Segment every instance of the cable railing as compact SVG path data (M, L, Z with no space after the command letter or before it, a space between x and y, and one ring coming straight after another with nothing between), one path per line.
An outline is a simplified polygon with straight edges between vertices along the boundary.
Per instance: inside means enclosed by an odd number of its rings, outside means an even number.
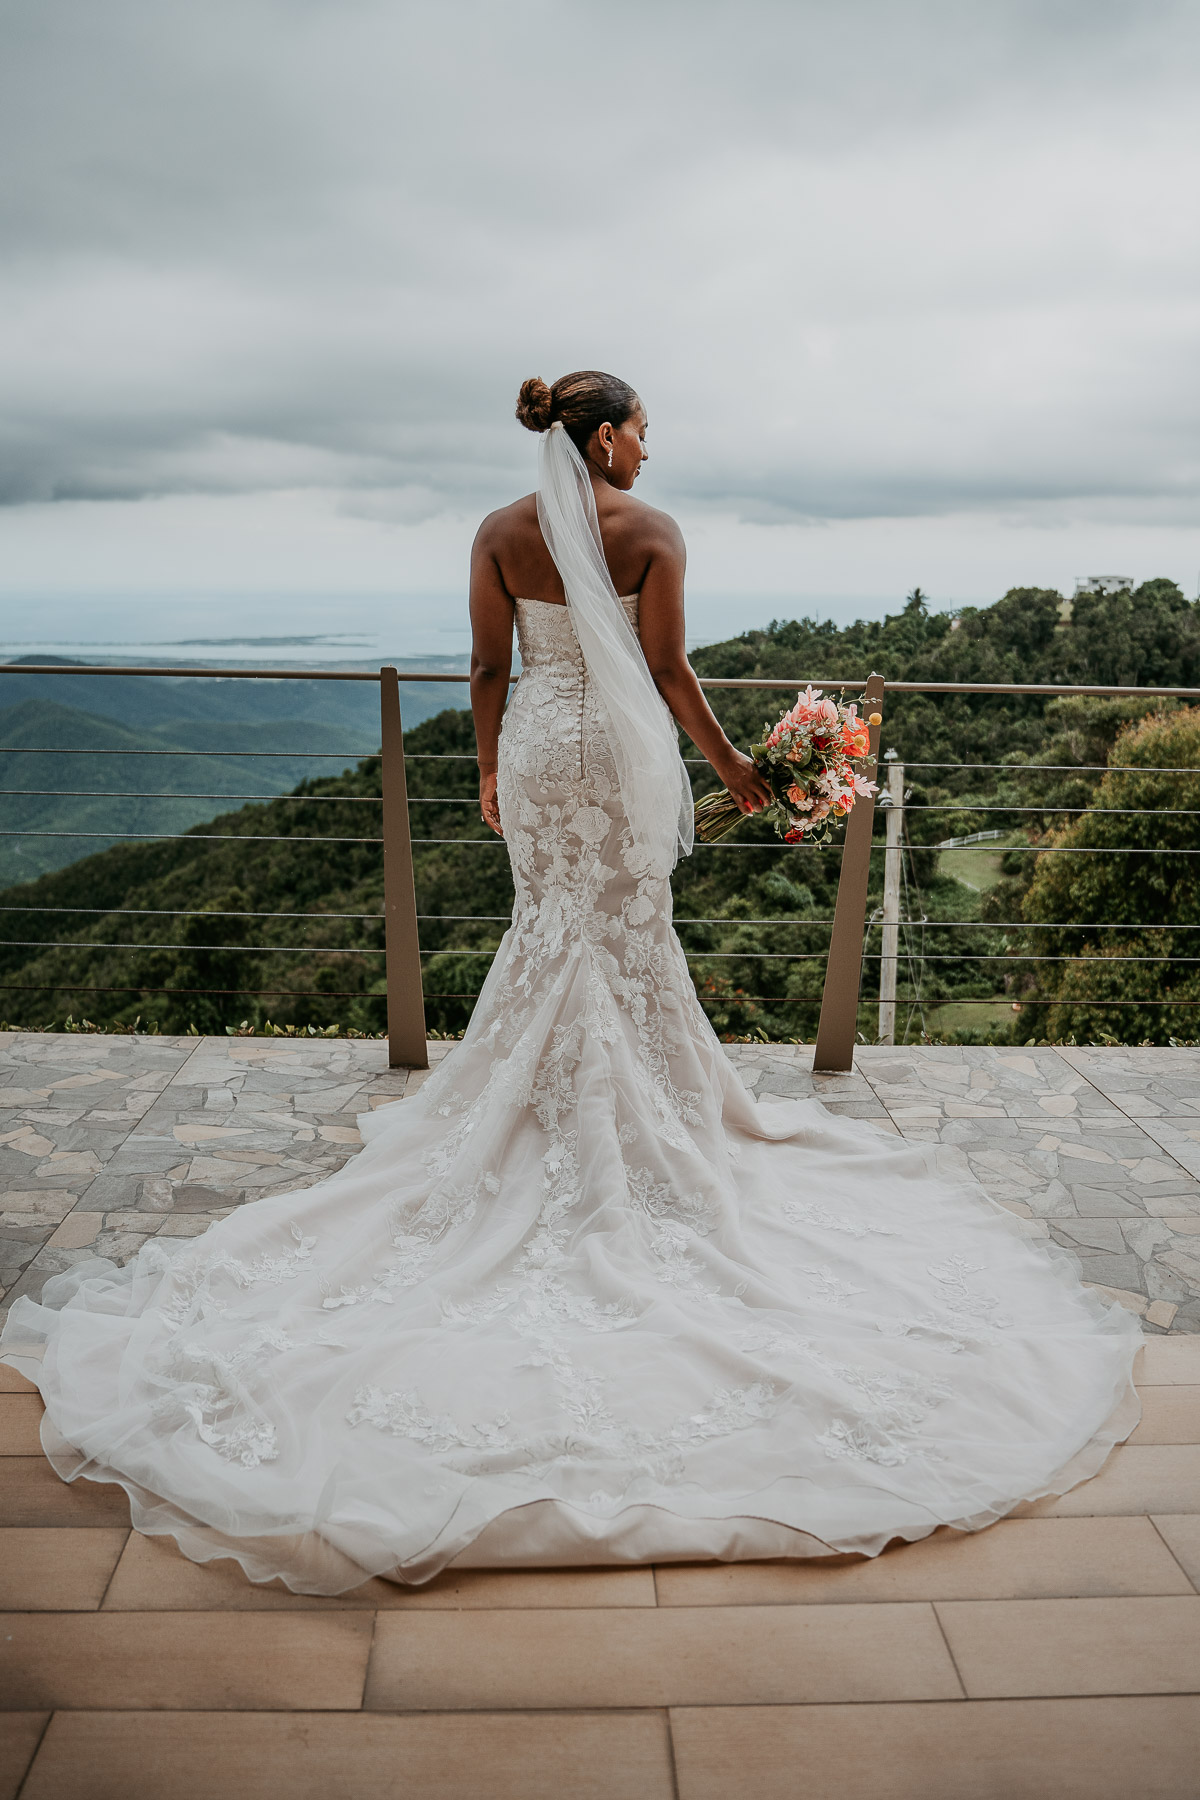
M408 794L407 764L474 763L468 752L406 752L400 705L401 682L430 678L387 667L375 672L16 664L0 666L0 673L260 680L348 680L377 683L380 699L379 750L106 749L85 752L91 756L218 757L378 763L379 794L285 794L80 787L0 788L0 801L19 798L374 807L380 833L123 830L0 827L0 837L135 843L278 844L375 847L383 851L382 911L110 906L38 907L0 901L17 934L19 914L123 919L326 921L382 927L382 944L252 943L10 935L4 948L229 957L287 956L355 959L382 970L382 987L247 987L226 981L212 985L0 982L1 992L371 1000L384 1005L391 1064L426 1065L425 1001L473 1002L479 991L424 990L422 964L437 958L489 967L498 950L490 945L423 945L421 926L509 925L510 914L418 912L413 856L425 848L505 848L495 835L437 836L413 832L413 807L474 807L471 795ZM682 948L689 966L825 964L821 996L713 991L711 980L697 978L699 998L714 1007L819 1007L815 1067L849 1069L860 1030L864 971L879 975L879 1042L893 1041L897 1006L914 1015L941 1005L994 1007L1012 994L925 996L921 983L938 965L1003 964L1005 972L1095 960L1059 951L927 948L927 931L1127 932L1200 930L1200 925L930 918L908 888L916 879L913 856L1006 836L990 830L937 844L911 843L902 828L905 814L1001 814L1013 819L1140 816L1139 808L963 799L908 801L892 767L887 795L859 800L834 851L838 878L833 917L681 915L675 919L685 941L693 928L785 928L829 934L823 948ZM881 714L888 694L923 693L1200 699L1200 689L897 682L873 675L866 681L813 678L813 685L859 693L865 711ZM1102 775L1147 772L1142 765L1007 762L912 762L908 772ZM1086 845L1004 842L1002 855L1192 857L1200 845ZM696 849L774 855L818 849L812 844L722 840ZM795 692L795 679L701 678L704 688ZM1146 997L1074 1001L1076 1007L1195 1006L1200 1000ZM1103 964L1200 965L1200 957L1118 953L1104 955ZM884 860L884 906L866 916L872 857ZM80 755L76 746L0 746L2 755ZM1200 809L1160 808L1164 819L1196 819ZM1154 769L1153 774L1200 776L1200 767ZM876 811L886 819L885 838L873 835ZM900 971L908 970L910 993L898 995ZM1024 989L1016 1005L1045 1003ZM467 682L466 675L437 675L440 683ZM871 728L872 755L878 752L880 726Z

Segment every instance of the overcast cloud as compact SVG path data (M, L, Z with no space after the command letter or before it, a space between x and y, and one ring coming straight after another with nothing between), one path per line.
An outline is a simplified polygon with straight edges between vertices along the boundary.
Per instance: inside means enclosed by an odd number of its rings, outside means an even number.
M68 580L74 531L83 584L97 503L149 521L143 502L210 496L212 521L277 518L282 494L374 533L457 525L529 485L531 442L511 420L516 385L526 374L608 366L640 387L652 418L647 497L712 523L734 566L772 527L882 520L999 519L1038 529L1123 523L1183 543L1196 526L1200 397L1199 8L1157 0L908 0L612 0L601 6L568 0L187 0L9 0L0 7L0 386L0 501L34 520Z

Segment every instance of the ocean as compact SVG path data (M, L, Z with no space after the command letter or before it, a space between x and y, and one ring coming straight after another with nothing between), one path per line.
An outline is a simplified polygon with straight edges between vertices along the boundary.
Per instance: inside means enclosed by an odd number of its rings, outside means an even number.
M0 595L0 659L68 658L91 662L377 668L383 663L448 672L466 667L471 641L466 596L442 593L393 595L210 595L117 596L107 595ZM687 643L689 649L767 625L771 619L807 615L847 622L860 615L878 617L903 605L896 596L862 596L701 594L687 599Z

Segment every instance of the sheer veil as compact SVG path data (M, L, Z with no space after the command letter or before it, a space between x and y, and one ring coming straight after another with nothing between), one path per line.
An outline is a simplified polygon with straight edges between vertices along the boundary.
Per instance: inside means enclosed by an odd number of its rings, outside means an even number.
M538 519L548 548L563 581L569 615L600 706L635 847L654 869L671 868L680 854L690 854L693 844L693 802L689 778L679 752L675 723L652 678L638 640L617 595L605 561L592 485L585 461L558 420L541 437L539 454Z

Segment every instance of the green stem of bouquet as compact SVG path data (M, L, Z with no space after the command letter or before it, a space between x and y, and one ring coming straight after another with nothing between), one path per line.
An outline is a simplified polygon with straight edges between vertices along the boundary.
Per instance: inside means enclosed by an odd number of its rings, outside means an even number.
M701 841L711 843L727 835L746 815L728 791L723 788L701 798L694 807L695 834Z

